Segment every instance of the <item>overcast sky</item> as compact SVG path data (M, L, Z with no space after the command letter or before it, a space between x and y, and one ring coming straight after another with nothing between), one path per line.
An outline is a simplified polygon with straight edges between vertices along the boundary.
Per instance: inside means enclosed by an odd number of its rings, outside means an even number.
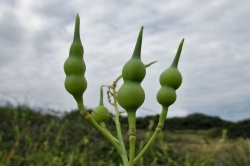
M89 85L84 95L84 103L89 108L97 107L99 100L99 86L104 85L110 85L121 73L122 68L132 55L140 28L144 25L144 30L142 46L142 62L147 63L157 60L158 62L147 69L147 73L142 85L146 94L145 102L137 112L137 116L154 115L161 111L161 107L156 100L156 95L160 87L159 78L160 73L171 65L181 39L185 37L185 41L179 63L179 69L183 77L183 83L177 91L177 102L169 108L169 117L186 115L197 112L220 117L227 120L236 121L243 119L250 118L250 12L250 0L194 1L190 0L180 1L161 0L155 1L134 1L130 0L122 1L53 0L34 1L30 0L0 0L0 104L4 104L8 100L15 104L27 104L33 107L51 108L62 111L68 111L77 107L73 97L64 90L65 75L63 69L63 65L68 55L73 36L75 16L79 13L81 20L80 30L82 42L84 49L84 58L87 68L85 75ZM113 109L108 103L105 96L105 104L113 113Z

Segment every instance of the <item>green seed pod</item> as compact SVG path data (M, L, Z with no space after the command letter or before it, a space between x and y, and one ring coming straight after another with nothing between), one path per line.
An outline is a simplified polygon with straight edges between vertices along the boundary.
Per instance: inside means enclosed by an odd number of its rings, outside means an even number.
M182 78L181 74L176 67L172 67L171 65L171 67L162 72L161 76L160 77L160 84L163 86L168 86L174 88L176 91L179 88L182 82Z
M145 66L139 58L132 57L124 66L122 72L122 74L124 81L127 80L125 81L129 80L134 82L141 83L144 78L146 73Z
M175 102L177 97L176 94L175 90L173 88L166 86L162 86L160 90L158 91L157 96L157 101L162 105L167 107L171 105Z
M180 44L176 55L174 60L172 64L169 68L162 72L162 73L160 76L160 83L162 87L161 88L158 92L157 95L157 101L163 106L168 107L174 103L176 99L176 95L175 90L177 90L180 86L182 82L182 78L181 74L178 70L178 63L182 48L184 40L185 39L183 39Z
M163 86L168 86L174 88L176 91L179 88L182 82L182 78L181 74L178 69L178 63L182 48L184 40L185 39L183 39L180 44L176 55L174 59L174 60L169 68L162 72L162 74L160 76L160 84Z
M142 27L138 36L137 42L131 59L125 64L122 70L122 74L124 82L123 84L118 91L117 98L118 103L127 111L128 115L129 125L129 129L135 129L135 115L136 111L143 103L145 99L145 93L140 84L144 78L146 74L146 70L144 65L141 60L141 49L142 41L143 27Z
M136 81L136 83L131 81L127 81L127 82L122 85L124 86L121 86L118 92L118 101L121 106L128 111L128 110L132 110L136 111L142 104L143 103L145 98L145 94L143 89Z
M94 108L92 113L91 114L93 118L96 122L100 124L101 123L105 123L109 118L109 113L108 109L104 106L98 105L100 106L98 106Z
M168 107L173 104L176 100L177 96L175 90L177 90L180 86L182 82L182 78L181 74L178 70L178 63L182 48L184 41L184 39L183 39L180 44L177 52L173 62L169 68L162 72L162 73L160 76L160 81L161 87L157 94L157 99L158 103L162 105L163 109L161 114L160 116L159 123L163 128L163 125L167 115Z
M94 108L92 113L91 114L94 120L98 123L103 127L105 127L105 123L109 118L109 112L107 108L103 105L103 90L101 86L100 91L100 99L99 106L98 106Z
M83 94L87 87L87 82L84 76L86 69L85 63L83 59L83 54L84 52L80 37L80 29L79 31L80 23L80 19L78 14L77 14L75 22L75 29L74 33L73 42L70 47L69 56L66 60L64 64L64 69L66 76L65 82L64 84L67 91L73 96L77 103L79 109L83 109L84 108L83 99Z

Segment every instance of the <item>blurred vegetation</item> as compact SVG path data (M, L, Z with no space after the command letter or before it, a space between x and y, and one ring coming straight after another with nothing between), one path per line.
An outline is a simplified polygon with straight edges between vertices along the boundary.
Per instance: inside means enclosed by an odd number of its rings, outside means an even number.
M95 166L116 166L122 163L115 150L105 138L83 118L77 110L58 115L56 111L45 112L42 110L34 110L24 105L15 107L10 104L4 106L0 106L0 166L71 166L84 166L88 165ZM237 165L242 166L247 165L250 161L250 143L248 138L250 138L250 119L248 119L235 123L222 120L218 117L207 116L202 114L193 114L183 118L167 118L165 125L164 130L156 142L147 152L137 165L140 166L148 166L193 165L215 165L222 166ZM154 129L158 122L158 116L153 116L137 119L137 145L136 149L141 149L152 134ZM125 145L128 145L127 126L127 118L121 117L122 130L124 134ZM115 135L115 127L113 121L110 119L107 124L109 131ZM227 129L227 140L225 134L226 130L224 130L224 134L221 138L221 133L222 129Z
M227 129L228 131L227 137L230 138L236 138L241 137L246 138L250 138L250 119L246 119L238 122L233 122L227 121L215 116L208 116L203 114L197 113L193 113L195 114L191 114L186 117L179 117L167 118L164 125L164 131L168 131L189 130L196 130L194 131L202 130L206 130L208 135L208 136L215 137L220 137L222 129ZM146 129L148 125L149 120L153 120L155 125L155 128L158 122L159 117L158 115L156 116L150 116L143 118L138 118L137 121L137 128L140 129ZM121 121L122 124L126 123L127 119L123 118Z

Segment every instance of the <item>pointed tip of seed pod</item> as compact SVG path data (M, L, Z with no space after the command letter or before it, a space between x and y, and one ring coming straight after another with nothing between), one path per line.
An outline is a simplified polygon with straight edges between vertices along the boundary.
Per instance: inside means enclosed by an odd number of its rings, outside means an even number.
M177 69L178 65L178 64L181 53L184 42L185 39L183 38L179 45L176 55L171 65L172 67L176 67Z
M100 90L100 97L99 106L103 106L103 89L101 85Z
M141 57L141 51L142 41L143 31L144 27L142 26L138 36L137 41L133 54L132 58L136 58L140 59Z
M80 17L78 13L77 12L76 19L77 20L80 22Z
M80 18L78 12L75 19L75 25L74 36L73 40L76 41L80 41Z
M78 13L77 14L75 18L75 24L78 24L76 25L80 24L80 17Z

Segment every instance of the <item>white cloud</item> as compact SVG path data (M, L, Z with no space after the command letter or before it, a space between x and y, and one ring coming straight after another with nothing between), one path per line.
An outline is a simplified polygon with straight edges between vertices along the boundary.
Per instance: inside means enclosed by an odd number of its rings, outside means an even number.
M122 67L132 54L138 33L141 26L145 27L144 31L142 51L142 61L147 63L157 60L159 61L147 70L147 75L142 85L146 93L146 98L143 106L158 113L162 110L155 98L156 94L160 87L158 81L160 73L169 66L176 52L178 45L182 38L186 38L180 61L179 68L183 76L183 84L177 92L178 98L172 109L177 113L172 116L184 115L195 111L218 115L224 118L235 120L249 117L249 110L246 106L250 99L249 88L250 76L249 57L250 47L249 32L250 27L248 10L249 2L238 2L230 0L214 1L187 1L183 2L173 1L159 1L153 3L149 1L130 1L107 3L103 1L69 1L47 0L35 3L29 0L0 2L0 76L0 90L17 98L22 102L28 102L33 106L51 107L60 110L68 110L76 108L74 100L64 89L63 84L65 77L63 70L63 64L68 55L68 51L72 40L75 14L79 12L81 19L81 36L85 52L84 57L87 66L86 77L88 81L88 88L84 96L85 103L89 107L94 107L98 103L99 91L99 86L103 84L110 84L121 72ZM238 109L239 116L232 116L228 114L232 108ZM138 110L138 115L151 114L146 111ZM238 104L243 105L235 108Z

